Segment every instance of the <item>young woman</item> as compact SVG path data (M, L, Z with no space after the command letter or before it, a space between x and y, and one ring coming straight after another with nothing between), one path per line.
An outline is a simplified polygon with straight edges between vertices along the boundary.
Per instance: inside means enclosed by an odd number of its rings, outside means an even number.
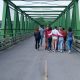
M56 26L49 35L52 35L52 43L53 51L55 51L57 47L58 35L59 32L58 31Z
M73 38L72 28L70 28L68 29L67 38L68 46L69 54L71 51L72 46Z
M60 27L58 35L58 51L63 52L63 48L64 40L64 32L62 28Z
M50 26L47 32L48 36L48 49L50 52L52 45L52 35L48 35L52 32L52 28Z
M35 41L35 49L39 49L40 44L40 40L41 36L40 33L39 28L36 28L34 33Z
M48 37L47 33L48 29L48 25L45 29L44 33L45 37L45 50L49 49L48 48Z

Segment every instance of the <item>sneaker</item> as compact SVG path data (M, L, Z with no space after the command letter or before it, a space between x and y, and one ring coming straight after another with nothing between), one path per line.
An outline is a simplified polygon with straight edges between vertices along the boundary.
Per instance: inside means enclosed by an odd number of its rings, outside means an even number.
M60 52L59 48L58 51L59 52Z
M72 51L70 50L67 52L70 53Z
M61 53L64 51L60 50Z

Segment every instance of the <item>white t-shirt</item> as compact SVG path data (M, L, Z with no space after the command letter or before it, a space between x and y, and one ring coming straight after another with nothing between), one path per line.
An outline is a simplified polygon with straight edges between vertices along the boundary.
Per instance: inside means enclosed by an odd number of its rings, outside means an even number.
M51 34L58 35L59 33L59 31L55 29L53 30L52 31L49 35L53 35ZM52 36L53 39L57 39L59 37L57 36Z

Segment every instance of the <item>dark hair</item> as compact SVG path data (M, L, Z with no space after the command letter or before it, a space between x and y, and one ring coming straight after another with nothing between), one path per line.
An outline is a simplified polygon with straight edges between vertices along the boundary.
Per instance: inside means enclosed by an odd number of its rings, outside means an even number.
M65 30L65 28L61 28L64 30Z
M52 26L51 28L50 26L48 30L52 30Z
M40 25L40 27L44 29L44 25Z
M36 29L35 27L35 31L38 32L39 30L38 26Z
M70 26L68 30L70 32L72 32L72 28Z
M57 29L57 26L53 27L56 29Z

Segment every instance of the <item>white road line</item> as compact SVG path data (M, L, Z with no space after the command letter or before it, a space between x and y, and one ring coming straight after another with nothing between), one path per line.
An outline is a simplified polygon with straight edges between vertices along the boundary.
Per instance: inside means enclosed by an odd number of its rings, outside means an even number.
M47 60L45 60L45 71L44 80L48 80L48 69Z

